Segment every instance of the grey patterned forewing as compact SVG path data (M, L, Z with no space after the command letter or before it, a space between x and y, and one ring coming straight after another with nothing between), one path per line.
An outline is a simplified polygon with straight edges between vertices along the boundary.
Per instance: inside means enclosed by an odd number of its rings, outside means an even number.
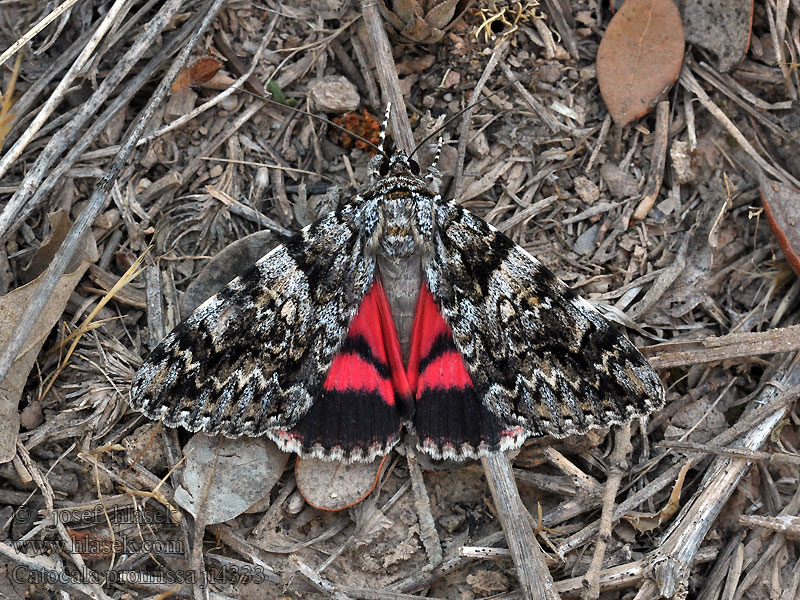
M327 373L361 301L374 279L374 260L364 252L360 208L348 205L306 228L258 261L252 270L209 299L161 341L144 362L131 386L131 405L153 419L162 419L166 425L233 436L269 434L271 429L292 427L309 409L314 399L318 397Z
M433 253L423 263L430 289L452 333L482 404L508 428L520 426L532 436L551 434L560 437L630 420L664 406L664 391L659 378L636 348L608 321L518 245L479 218L454 203L438 205Z

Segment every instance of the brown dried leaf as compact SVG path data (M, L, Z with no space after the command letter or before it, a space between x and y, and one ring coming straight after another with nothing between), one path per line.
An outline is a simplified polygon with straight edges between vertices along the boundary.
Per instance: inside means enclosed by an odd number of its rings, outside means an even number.
M338 462L298 458L295 469L295 475L298 489L308 504L316 508L329 511L337 511L361 502L371 493L375 486L386 458L385 455L381 461L376 460L369 463L359 463L343 464Z
M78 552L85 560L94 561L109 558L114 554L120 554L125 551L123 538L112 538L98 535L92 532L85 530L67 529L68 534L72 541L74 551Z
M767 180L762 176L760 181L762 201L765 213L774 234L786 258L796 273L800 276L800 191L788 185Z
M435 56L431 54L426 54L422 56L413 56L405 58L396 64L398 74L402 77L407 75L423 73L429 70L434 64L436 60Z
M27 283L35 279L46 270L70 229L71 225L67 211L63 210L59 210L47 215L51 230L49 236L45 238L40 247L36 251L27 266L23 271L23 281ZM68 266L67 271L72 271L79 264L80 260Z
M428 24L437 29L443 30L453 19L460 0L445 0L433 6L425 16L425 19Z
M61 316L68 300L90 263L99 259L94 239L90 234L84 238L82 246L75 255L78 262L71 265L72 270L62 276L6 377L0 383L0 464L12 460L16 451L15 445L19 427L18 404L30 371L45 340ZM37 279L0 297L0 348L4 345L13 331L19 319L35 294L41 274ZM58 217L50 216L54 221Z
M684 51L684 37L681 19L673 0L628 0L611 20L601 41L597 56L597 76L601 94L612 117L618 125L623 126L639 118L649 112L658 100L679 77Z
M176 77L172 85L171 90L173 93L182 91L191 85L195 85L204 83L212 79L223 66L220 62L210 57L206 57L198 60L191 65L183 69Z

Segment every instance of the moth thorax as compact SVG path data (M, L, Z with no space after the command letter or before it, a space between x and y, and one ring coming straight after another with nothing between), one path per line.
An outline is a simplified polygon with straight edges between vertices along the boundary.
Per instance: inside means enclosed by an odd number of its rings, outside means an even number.
M420 253L420 238L415 216L415 203L413 199L407 196L391 198L385 200L381 208L381 224L378 243L381 254L392 259L404 259Z

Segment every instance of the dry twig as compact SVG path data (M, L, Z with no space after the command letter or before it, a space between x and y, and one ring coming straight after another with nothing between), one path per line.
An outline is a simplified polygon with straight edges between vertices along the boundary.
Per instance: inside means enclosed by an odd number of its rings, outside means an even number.
M519 496L508 459L503 453L497 453L481 458L495 504L496 510L507 539L523 595L526 600L557 600L559 596L555 589L552 577L547 567L544 554L535 537L525 508Z

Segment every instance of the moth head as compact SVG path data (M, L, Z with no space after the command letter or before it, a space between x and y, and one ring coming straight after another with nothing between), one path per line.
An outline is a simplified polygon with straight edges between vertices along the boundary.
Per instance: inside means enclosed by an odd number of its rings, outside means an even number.
M385 177L395 175L410 174L414 176L418 176L420 172L419 164L414 160L409 158L403 150L397 149L393 153L382 156L377 171L379 177Z

